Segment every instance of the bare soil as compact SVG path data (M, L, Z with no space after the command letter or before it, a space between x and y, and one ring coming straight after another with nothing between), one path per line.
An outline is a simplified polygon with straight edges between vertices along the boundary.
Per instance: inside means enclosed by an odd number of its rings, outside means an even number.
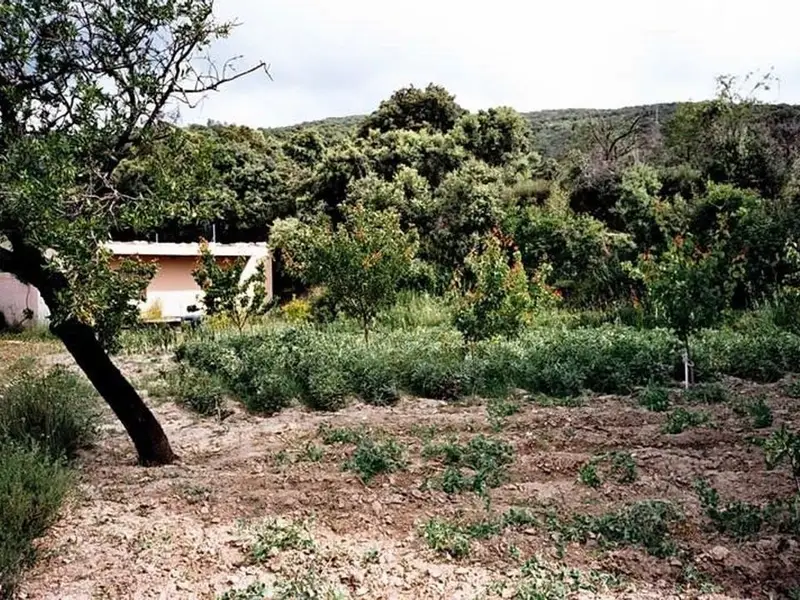
M795 487L788 470L766 471L761 449L746 440L751 435L766 435L770 430L755 431L727 406L699 406L712 416L713 427L695 428L674 436L660 433L666 415L646 411L629 398L594 397L581 407L542 407L526 402L499 433L491 430L483 403L452 404L408 397L392 408L379 408L357 404L332 415L293 409L267 419L236 410L223 421L198 417L170 401L150 400L181 459L176 465L147 469L136 466L133 450L121 427L108 415L98 444L79 458L76 492L64 508L62 517L40 544L40 559L27 576L19 597L39 599L211 599L231 588L289 578L312 570L357 599L459 599L513 597L511 590L492 592L517 577L522 559L535 555L552 565L601 570L618 578L621 584L574 597L623 598L777 598L800 586L800 549L797 539L770 535L739 543L712 531L692 488L696 477L707 477L723 498L758 502L791 496ZM474 544L468 557L453 561L427 548L419 529L428 518L477 519L515 507L556 506L558 514L599 514L642 499L666 499L678 504L686 516L674 533L683 555L660 560L633 546L607 550L594 543L561 545L545 528L511 530ZM500 437L511 443L516 451L507 482L490 492L490 506L473 492L450 496L422 485L442 467L422 457L424 429L433 428L435 441L453 434L464 440L478 433ZM408 469L364 483L341 467L353 446L323 446L318 430L322 423L337 427L364 426L396 437L407 451ZM248 525L270 517L309 521L315 549L280 552L261 565L250 560ZM595 454L611 450L628 450L635 459L639 476L631 485L607 481L596 490L578 482L578 469ZM780 385L762 386L730 382L742 394L765 393L778 427L782 422L798 427L798 403L781 395ZM121 359L121 368L137 382L152 372L165 358ZM320 462L305 460L304 446L310 441L326 451ZM702 575L690 586L684 579L688 570ZM701 594L700 580L714 593ZM67 360L59 355L47 357L48 362Z

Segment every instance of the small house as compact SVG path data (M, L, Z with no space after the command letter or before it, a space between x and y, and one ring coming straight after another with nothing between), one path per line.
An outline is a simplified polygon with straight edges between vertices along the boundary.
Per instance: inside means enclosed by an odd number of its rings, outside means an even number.
M202 291L193 278L192 272L196 268L201 246L197 243L166 243L134 241L129 242L110 242L105 245L112 253L112 265L123 258L134 257L157 264L156 273L146 289L146 299L139 305L145 321L180 321L197 314L190 309L201 306ZM46 324L50 313L35 287L21 283L9 273L0 273L0 309L7 323ZM270 253L265 243L236 243L232 244L208 243L209 251L221 262L234 260L240 257L246 258L246 264L242 273L242 280L249 278L258 268L259 263L266 262L266 279L264 283L268 298L272 296L272 274Z

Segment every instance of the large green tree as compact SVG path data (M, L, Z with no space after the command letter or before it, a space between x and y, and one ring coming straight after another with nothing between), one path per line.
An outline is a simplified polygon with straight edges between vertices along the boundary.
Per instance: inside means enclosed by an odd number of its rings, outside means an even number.
M265 67L261 64L234 72L230 63L215 66L208 56L212 43L230 33L232 25L215 20L212 0L21 0L0 3L0 268L37 287L51 311L51 327L126 428L143 464L165 464L176 458L160 425L106 353L118 328L135 308L130 301L143 289L142 269L112 269L103 244L112 229L151 219L163 208L152 194L124 195L115 186L115 173L136 148L145 148L172 129L162 125L177 108L237 77Z

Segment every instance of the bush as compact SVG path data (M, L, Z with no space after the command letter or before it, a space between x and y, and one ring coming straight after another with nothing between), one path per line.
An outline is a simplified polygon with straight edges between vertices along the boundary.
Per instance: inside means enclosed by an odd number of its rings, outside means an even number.
M293 298L293 299L285 304L281 308L281 313L286 320L290 323L303 323L308 321L311 319L312 311L312 305L310 300Z
M354 452L344 465L345 469L356 473L364 483L368 483L377 475L383 473L390 473L405 468L406 464L401 446L395 440L391 438L381 442L377 442L368 437L360 440Z
M222 416L225 399L225 389L219 381L217 376L186 365L180 365L177 371L171 375L170 390L176 401L202 416Z
M30 366L20 367L12 377L12 381L0 398L0 444L15 443L25 445L35 445L54 458L73 458L78 449L88 446L95 438L98 415L94 392L87 382L60 365L42 375L35 374Z
M360 351L355 354L345 366L350 389L366 403L378 406L384 406L396 403L400 397L394 371L391 364L384 357L373 353Z
M765 383L778 381L787 373L795 371L800 363L800 336L776 329L761 329L757 331L735 331L725 329L705 332L696 343L694 360L697 370L706 373L718 373Z
M226 388L252 411L273 414L297 399L313 410L338 410L350 396L358 396L368 403L382 405L396 401L401 390L417 397L452 400L467 396L504 397L514 389L556 397L575 397L588 390L598 393L627 394L638 387L647 386L638 398L649 408L667 410L663 387L683 372L677 337L662 329L643 330L617 325L570 328L555 325L530 329L514 340L493 339L475 342L468 353L458 332L446 327L393 330L375 337L368 346L355 330L339 323L324 327L273 327L256 334L191 340L178 349L178 357L190 365L216 375ZM695 373L706 381L723 374L764 381L778 378L800 362L800 336L774 330L765 332L707 331L696 338ZM724 389L717 384L703 384L690 394L702 402L722 401Z
M34 555L33 541L44 534L56 516L69 484L69 473L59 461L33 447L23 447L13 444L4 443L0 448L0 598L10 597L17 582L20 571L32 562Z

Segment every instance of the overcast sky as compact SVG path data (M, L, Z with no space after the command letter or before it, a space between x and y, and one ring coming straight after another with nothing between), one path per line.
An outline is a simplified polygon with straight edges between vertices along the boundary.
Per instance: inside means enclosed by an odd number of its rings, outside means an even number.
M796 0L659 0L498 0L470 2L451 0L218 0L219 16L242 23L215 51L219 57L244 55L244 62L262 60L270 63L273 82L259 74L238 81L207 98L198 109L183 112L183 122L217 121L267 127L329 117L368 113L395 90L412 83L421 87L432 81L445 86L469 110L507 104L521 111L555 108L607 108L657 102L704 99L714 94L714 78L721 73L743 74L772 67L782 82L764 100L800 103L800 39L797 35L800 5Z

